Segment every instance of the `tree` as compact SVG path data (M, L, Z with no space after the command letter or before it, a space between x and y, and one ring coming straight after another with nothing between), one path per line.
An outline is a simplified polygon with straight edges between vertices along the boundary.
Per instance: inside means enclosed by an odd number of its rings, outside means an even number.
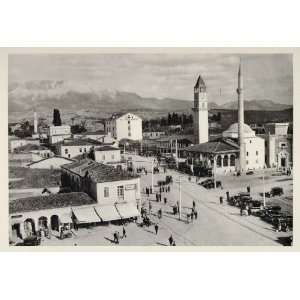
M53 114L53 125L56 126L61 126L62 124L61 118L60 115L60 111L58 109L54 109Z

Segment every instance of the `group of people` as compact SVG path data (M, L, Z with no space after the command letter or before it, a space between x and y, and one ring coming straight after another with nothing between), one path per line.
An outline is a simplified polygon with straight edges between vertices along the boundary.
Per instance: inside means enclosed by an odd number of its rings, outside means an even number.
M147 197L149 197L151 193L152 195L153 191L151 185L150 187L146 187L145 190Z

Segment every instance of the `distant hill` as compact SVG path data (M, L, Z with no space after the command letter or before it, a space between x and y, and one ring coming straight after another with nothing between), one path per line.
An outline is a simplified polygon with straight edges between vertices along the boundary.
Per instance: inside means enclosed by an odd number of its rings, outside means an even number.
M105 118L113 112L129 110L140 114L144 118L151 118L167 114L169 112L183 112L190 113L193 106L193 101L168 98L160 99L152 97L142 97L135 93L120 91L98 90L87 85L72 85L65 81L37 80L38 81L16 82L10 83L8 87L8 99L9 121L15 121L24 118L32 117L32 111L37 110L40 116L51 118L53 108L57 108L61 109L63 114L69 118L82 115L89 116L96 118ZM292 107L288 105L279 104L269 100L252 100L250 101L245 101L245 110L266 111L277 111ZM219 105L213 102L209 102L209 109L226 109L233 110L237 108L237 101L233 101L222 105Z

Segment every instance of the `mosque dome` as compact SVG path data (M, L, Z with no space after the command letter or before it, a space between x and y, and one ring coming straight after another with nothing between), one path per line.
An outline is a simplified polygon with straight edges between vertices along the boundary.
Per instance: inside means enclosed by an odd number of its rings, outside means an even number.
M222 136L228 138L238 138L238 123L233 123L235 124L230 125L230 127L222 133ZM252 130L249 125L245 124L243 124L244 136L246 138L251 137L255 137L255 131Z

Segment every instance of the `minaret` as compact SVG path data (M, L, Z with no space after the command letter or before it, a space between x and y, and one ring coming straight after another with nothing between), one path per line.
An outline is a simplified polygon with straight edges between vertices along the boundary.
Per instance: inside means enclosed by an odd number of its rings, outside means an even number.
M34 112L34 134L37 134L38 132L38 127L37 114L38 113Z
M238 74L238 86L237 90L238 98L238 134L240 150L239 156L240 154L239 163L240 161L239 167L239 171L242 172L245 170L245 154L244 133L244 96L243 83L242 66L241 62L240 62Z
M195 85L194 90L194 109L193 107L194 115L194 128L195 144L199 144L208 142L208 104L207 99L206 86L201 76L199 76Z

